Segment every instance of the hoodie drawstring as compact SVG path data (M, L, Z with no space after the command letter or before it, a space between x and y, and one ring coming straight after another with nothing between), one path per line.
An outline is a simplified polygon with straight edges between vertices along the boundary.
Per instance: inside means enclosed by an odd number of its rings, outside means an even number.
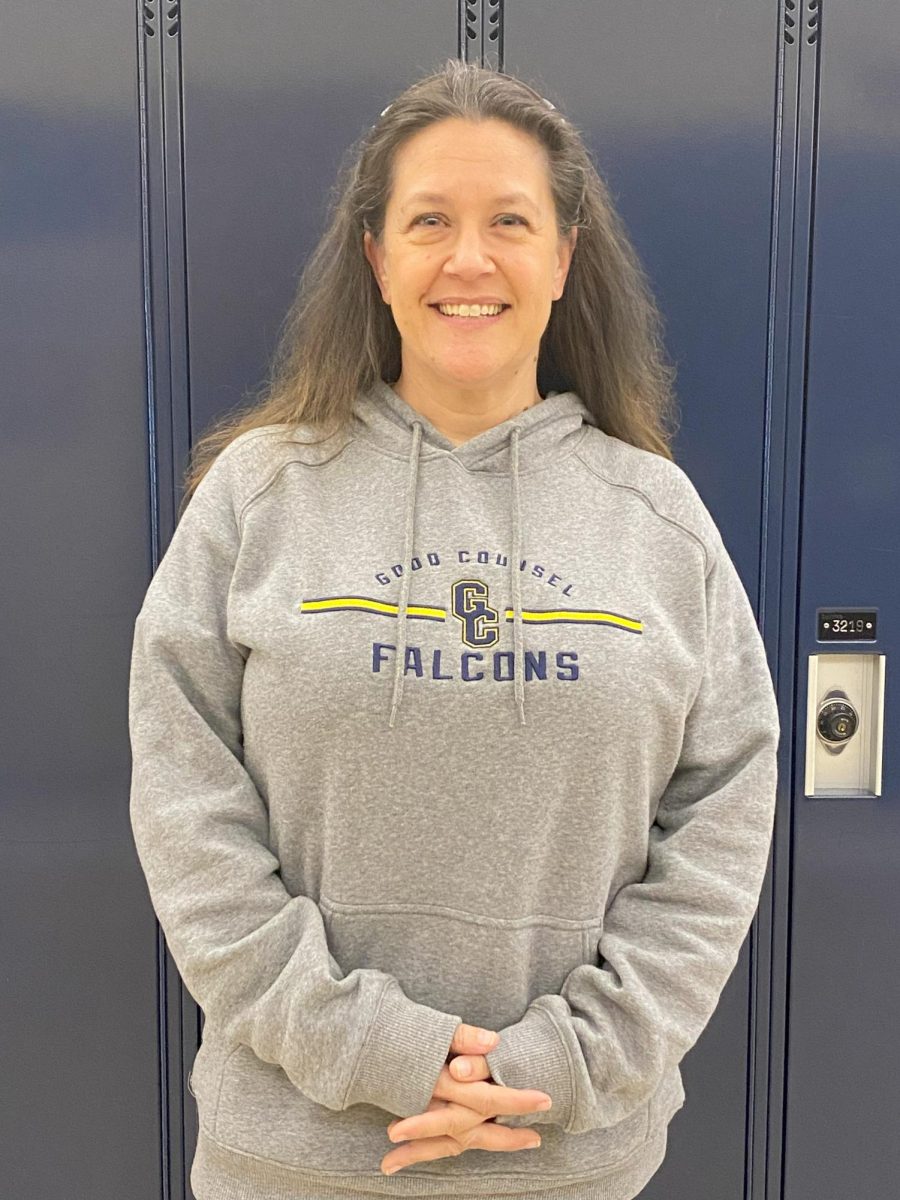
M520 430L516 427L512 427L510 444L512 460L511 480L512 484L511 507L513 546L510 564L510 589L513 602L514 644L514 665L515 699L518 709L521 725L525 726L524 659L521 605L521 573L519 568L521 553L521 535L519 473L519 442Z
M422 422L414 421L409 460L409 472L406 497L403 567L399 604L397 649L389 726L393 729L403 692L405 659L407 640L407 613L412 571L411 562L417 494L417 478L423 430ZM521 725L525 725L524 662L521 610L521 584L519 566L521 550L520 496L519 485L519 428L512 427L510 444L512 461L511 480L511 510L513 547L509 562L514 628L514 701L518 710Z
M401 583L398 617L398 640L392 701L389 723L389 727L393 728L403 691L405 658L407 637L406 632L408 600L412 573L411 562L414 528L418 467L423 428L421 423L417 421L413 423L413 434L409 462L409 475L407 488L404 548L402 563L403 573Z

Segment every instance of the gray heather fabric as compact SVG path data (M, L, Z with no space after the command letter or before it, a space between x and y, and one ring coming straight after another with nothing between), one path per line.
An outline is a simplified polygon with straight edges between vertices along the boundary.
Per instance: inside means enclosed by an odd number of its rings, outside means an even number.
M199 1200L291 1200L342 1195L532 1195L629 1200L657 1167L664 1129L685 1098L678 1064L705 1028L734 965L758 903L773 830L779 721L772 681L750 602L708 509L680 466L604 433L576 393L558 393L457 447L383 381L357 397L351 426L314 445L312 430L273 425L241 435L221 453L195 493L150 584L135 623L129 702L132 831L151 900L184 983L206 1016L192 1078L204 1147L193 1181ZM502 1154L479 1149L381 1174L390 1119L425 1112L460 1021L499 1030L501 1044L486 1057L495 1082L549 1093L548 1113L497 1116L499 1124L540 1126L541 1148Z

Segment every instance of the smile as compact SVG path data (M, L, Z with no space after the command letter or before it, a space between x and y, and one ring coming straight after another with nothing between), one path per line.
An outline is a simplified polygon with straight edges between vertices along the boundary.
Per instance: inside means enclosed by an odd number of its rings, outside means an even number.
M502 310L499 314L487 316L469 317L445 315L434 305L429 305L439 320L448 323L452 323L461 329L469 328L474 329L491 325L501 320L508 310L508 306Z

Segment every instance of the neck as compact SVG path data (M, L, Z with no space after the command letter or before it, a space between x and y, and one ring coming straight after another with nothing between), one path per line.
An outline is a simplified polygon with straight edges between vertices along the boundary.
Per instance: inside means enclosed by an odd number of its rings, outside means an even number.
M422 414L456 446L537 404L543 399L534 379L525 387L487 389L476 387L450 387L418 386L405 370L391 387L411 407Z

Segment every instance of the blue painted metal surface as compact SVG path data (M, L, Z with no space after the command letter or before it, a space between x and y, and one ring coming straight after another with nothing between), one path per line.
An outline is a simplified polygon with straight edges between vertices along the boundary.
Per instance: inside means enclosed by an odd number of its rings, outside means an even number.
M134 614L173 528L189 443L260 381L303 262L317 240L339 158L397 91L453 53L522 75L564 108L588 139L663 307L682 412L677 454L714 514L758 612L782 706L782 778L772 864L756 922L710 1026L682 1065L688 1101L670 1125L669 1154L646 1196L818 1200L891 1195L896 1190L900 1063L892 1030L900 987L897 781L896 618L900 608L900 465L897 212L900 193L900 8L863 0L854 5L657 3L417 0L198 5L7 0L0 59L4 104L3 404L0 434L3 588L5 710L0 815L5 1100L0 1135L4 1190L10 1196L185 1197L196 1113L184 1084L201 1023L158 934L131 839L128 817L127 673ZM815 609L830 605L877 606L887 668L883 792L878 799L810 799L803 794L807 656L816 652Z

